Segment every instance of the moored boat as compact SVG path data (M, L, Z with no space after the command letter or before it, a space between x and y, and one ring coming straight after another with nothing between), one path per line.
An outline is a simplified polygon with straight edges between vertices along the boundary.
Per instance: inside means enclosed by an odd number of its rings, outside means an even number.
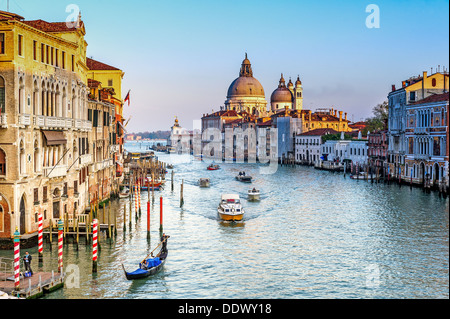
M241 204L239 195L235 194L225 194L221 196L221 201L218 208L218 212L219 216L222 220L229 221L238 221L242 220L245 212Z
M248 190L248 199L251 201L259 201L260 199L260 191L255 188L254 188L250 190Z
M210 180L207 178L200 178L199 181L199 186L202 187L210 187Z
M370 175L363 172L358 173L360 174L355 174L350 176L351 179L362 180L372 180L372 177Z
M129 188L125 187L120 191L119 196L119 198L126 198L130 196L130 193Z

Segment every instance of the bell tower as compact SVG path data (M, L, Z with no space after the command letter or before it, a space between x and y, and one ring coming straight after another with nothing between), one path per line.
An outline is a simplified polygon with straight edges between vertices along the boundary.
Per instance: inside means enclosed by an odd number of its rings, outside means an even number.
M302 83L299 77L298 75L297 80L295 83L294 94L294 109L298 110L302 110L303 108L303 92Z

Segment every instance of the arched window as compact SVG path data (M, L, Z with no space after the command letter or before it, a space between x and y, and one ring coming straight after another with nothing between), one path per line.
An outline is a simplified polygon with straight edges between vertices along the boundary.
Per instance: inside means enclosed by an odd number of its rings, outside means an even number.
M6 175L6 156L3 150L1 148L0 150L0 175Z
M0 77L0 113L5 113L5 82L3 77L1 75Z

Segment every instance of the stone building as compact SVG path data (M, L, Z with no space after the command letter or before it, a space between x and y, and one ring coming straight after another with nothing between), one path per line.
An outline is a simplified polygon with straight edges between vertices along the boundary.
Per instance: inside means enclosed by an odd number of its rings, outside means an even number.
M43 20L27 20L16 14L0 11L0 238L9 242L16 227L22 235L36 233L38 226L38 214L42 212L45 228L52 218L53 222L67 214L72 217L84 213L92 198L90 192L92 185L112 183L107 179L96 178L95 173L104 169L106 160L109 168L111 156L112 136L115 125L110 116L114 116L114 103L101 101L92 102L90 96L92 87L88 86L89 68L86 62L86 53L85 28L80 16L76 23L56 22L47 22ZM102 110L109 128L101 130L93 125L94 117L90 114L93 109Z

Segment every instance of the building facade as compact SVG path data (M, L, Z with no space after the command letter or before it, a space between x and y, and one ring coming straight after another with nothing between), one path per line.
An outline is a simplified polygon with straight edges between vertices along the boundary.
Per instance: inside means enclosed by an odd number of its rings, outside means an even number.
M0 11L0 239L9 241L17 227L21 235L35 233L38 227L38 214L42 213L44 227L48 226L52 219L54 224L58 219L83 214L92 197L90 187L99 180L89 180L96 168L98 138L98 129L93 130L93 119L90 112L93 107L90 97L91 89L88 84L89 70L86 60L85 26L80 17L74 25L63 22L47 22L43 20L27 20L16 14ZM102 160L109 158L108 145L104 144ZM108 139L113 129L107 129L102 139ZM108 114L113 114L114 107L108 106Z
M301 134L297 134L295 138L295 160L297 164L313 165L320 162L322 142L322 137L326 135L333 134L338 134L338 132L333 129L327 128L322 129L317 129L306 132Z
M449 103L449 97L448 93L443 93L430 96L419 101L407 104L406 109L406 116L407 122L405 132L405 138L407 146L406 153L405 168L402 175L402 179L421 185L428 181L431 187L439 188L444 185L448 186L448 157L446 148L448 144L447 136L448 128L447 116Z

